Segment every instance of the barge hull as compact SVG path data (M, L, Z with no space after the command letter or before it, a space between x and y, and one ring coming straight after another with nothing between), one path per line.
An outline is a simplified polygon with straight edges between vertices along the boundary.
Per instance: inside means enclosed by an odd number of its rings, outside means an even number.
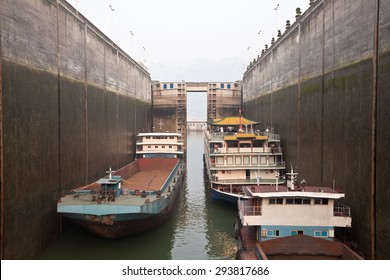
M172 216L177 208L178 201L184 181L183 178L186 176L183 174L177 182L171 197L172 200L163 211L157 214L133 214L133 219L129 220L112 221L111 225L109 219L104 219L105 216L101 217L97 217L96 221L70 218L70 220L86 229L92 233L108 239L114 239L139 234L145 232L162 224Z

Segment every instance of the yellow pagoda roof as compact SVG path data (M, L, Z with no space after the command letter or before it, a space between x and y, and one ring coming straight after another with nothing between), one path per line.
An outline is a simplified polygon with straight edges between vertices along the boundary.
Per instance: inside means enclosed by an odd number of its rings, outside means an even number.
M256 140L268 140L268 136L264 135L257 135L256 138Z
M240 117L225 117L227 118L219 119L214 119L211 123L212 125L229 126L236 126L241 124L244 125L255 125L260 123L258 122L252 121L247 119L243 117L242 116L240 121Z

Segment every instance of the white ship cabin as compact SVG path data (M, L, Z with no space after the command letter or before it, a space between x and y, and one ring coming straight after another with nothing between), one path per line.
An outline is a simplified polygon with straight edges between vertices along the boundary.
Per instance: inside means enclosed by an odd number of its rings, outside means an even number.
M333 240L334 234L334 227L351 227L351 214L350 207L336 202L345 195L329 187L303 186L296 187L290 182L285 186L276 185L250 186L244 187L246 193L251 195L252 199L238 201L239 214L241 221L244 226L252 226L256 227L257 241L264 241L276 238L296 235L301 234Z
M205 132L205 155L207 160L206 164L211 172L212 182L220 185L236 183L239 179L241 184L268 184L275 183L279 179L279 183L283 183L282 178L278 176L285 167L279 135L269 130L263 131L253 130L258 123L246 119L242 117L231 117L220 120L214 121L209 130Z
M164 157L172 158L182 157L184 151L183 146L182 135L178 133L139 133L137 136L136 149L136 153L138 158L145 157L143 158Z

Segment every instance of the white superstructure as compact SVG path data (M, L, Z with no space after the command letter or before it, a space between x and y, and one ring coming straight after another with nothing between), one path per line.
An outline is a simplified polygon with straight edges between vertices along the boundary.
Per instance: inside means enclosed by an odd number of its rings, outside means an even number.
M184 152L183 146L182 135L178 133L139 133L137 136L137 143L136 141L137 148L136 153L138 157L152 157L165 155L167 157L181 157Z
M242 186L257 184L283 184L284 180L282 176L285 166L279 135L275 134L271 130L262 131L254 130L253 126L258 123L239 117L231 117L220 120L214 120L209 130L205 131L205 163L208 175L213 198L234 201L239 197L245 197L245 192Z

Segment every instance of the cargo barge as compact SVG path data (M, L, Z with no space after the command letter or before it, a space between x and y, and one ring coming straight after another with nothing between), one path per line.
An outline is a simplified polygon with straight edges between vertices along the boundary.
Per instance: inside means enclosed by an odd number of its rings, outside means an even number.
M142 133L137 136L137 160L116 171L109 169L108 175L91 184L72 190L70 194L66 195L60 199L57 205L57 212L63 216L80 225L96 235L109 239L124 237L145 232L161 224L174 214L181 190L185 180L185 169L183 145L180 134L172 133Z

